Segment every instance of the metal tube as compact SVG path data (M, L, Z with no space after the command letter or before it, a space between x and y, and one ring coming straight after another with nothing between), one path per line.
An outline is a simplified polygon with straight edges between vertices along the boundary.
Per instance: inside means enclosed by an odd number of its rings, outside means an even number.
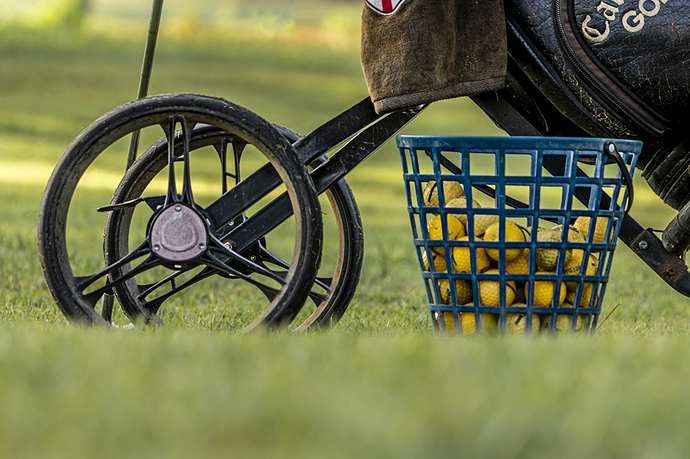
M154 0L153 3L151 17L149 25L148 34L145 47L141 73L141 77L139 85L138 98L142 98L147 95L156 44L162 14L163 0Z
M152 10L144 52L144 56L142 66L137 96L137 100L146 96L148 91L155 50L162 12L163 0L153 0ZM100 314L107 322L112 323L112 316L114 301L114 296L109 294L103 294ZM140 131L136 131L131 136L128 153L126 161L126 170L130 167L136 158L138 147Z
M163 0L153 0L153 3L147 38L144 51L144 55L141 72L137 97L139 99L147 96L149 86L151 73L162 12ZM126 165L127 170L136 158L138 148L139 136L139 130L132 135L130 142Z

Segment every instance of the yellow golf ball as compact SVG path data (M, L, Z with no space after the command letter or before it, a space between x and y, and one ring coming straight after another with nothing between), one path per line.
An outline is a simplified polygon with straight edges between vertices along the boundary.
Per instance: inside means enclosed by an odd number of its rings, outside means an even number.
M477 329L475 313L471 312L465 312L460 314L461 330L464 337L475 337L477 334ZM495 335L498 329L498 314L481 313L481 333L486 336Z
M525 234L517 224L509 220L506 220L505 225L505 242L524 242L526 239ZM500 222L496 222L488 227L484 235L484 241L499 241L500 233ZM505 251L505 256L506 262L514 260L520 256L523 252L525 248L507 248ZM499 261L499 249L495 248L486 248L487 254L494 260Z
M566 332L571 332L578 333L582 331L584 327L584 320L582 316L578 316L575 322L575 326L572 331L571 327L573 315L567 314L559 314L556 319L555 328L555 332L559 334ZM549 330L551 315L546 314L541 317L541 330Z
M527 314L523 313L513 313L509 314L506 314L506 335L525 335L526 324L527 320ZM533 315L531 326L531 335L537 335L541 327L541 323L539 318L537 315ZM515 304L512 306L526 306L526 304Z
M551 272L555 272L557 268L558 258L561 252L560 248L540 247L536 249L536 259L537 267L541 270ZM542 231L537 234L537 242L561 242L562 232L562 228L560 226ZM564 253L565 254L565 258L564 262L566 263L570 260L572 249L566 249Z
M515 259L506 263L506 272L510 274L529 274L529 249L524 249L523 253Z
M464 195L464 191L461 184L455 181L444 181L443 184L444 203L447 203L456 198ZM423 192L424 205L428 207L437 207L439 206L437 182L433 180L427 183Z
M443 318L445 329L445 334L449 336L455 335L456 331L455 330L455 325L453 313L448 311L446 311L441 314L443 314ZM434 322L438 328L439 332L439 335L443 334L439 320L439 316L438 312L434 312Z
M503 284L497 280L479 280L480 303L484 306L499 306L501 287L505 288L506 305L509 306L513 303L516 295L516 289L515 282L511 280L507 281ZM499 269L491 269L484 272L487 274L499 274Z
M573 225L576 228L584 235L586 236L586 240L595 243L601 243L605 242L606 231L608 224L608 217L597 217L592 231L590 232L591 217L582 216L577 218ZM613 230L612 230L609 241L611 241L613 236Z
M472 290L472 285L470 280L460 279L456 279L455 282L456 292L458 304L464 304L471 301L473 297ZM450 283L448 279L439 279L439 291L443 304L451 304L452 296L450 287Z
M461 331L463 336L468 337L476 337L477 333L477 328L475 318L475 314L471 312L459 313ZM481 313L482 334L490 336L496 334L498 325L497 314ZM446 311L442 313L445 327L445 335L450 336L456 335L455 320L452 312ZM434 321L439 330L440 334L443 334L439 320L439 314L434 311Z
M437 253L433 252L432 256L434 269L435 272L447 272L447 267L445 257ZM427 252L426 250L422 249L422 258L425 271L430 271L430 266L428 261Z
M545 280L534 280L534 285L533 306L538 307L551 307L554 301L555 285L555 281ZM565 282L561 282L560 290L557 305L561 305L565 300L567 292L567 288ZM537 274L548 274L547 272L541 271L537 271Z
M571 257L569 261L565 263L563 273L569 275L578 275L581 273L582 265L582 259L584 255L584 251L580 249L573 249ZM589 259L585 266L586 266L585 275L596 275L598 268L598 258L590 253ZM566 281L567 288L574 291L578 283L577 281ZM585 283L588 284L592 283Z
M447 215L446 221L449 240L454 240L465 235L465 229L462 223L458 219L451 215ZM443 240L443 223L441 215L437 215L428 222L427 227L430 239L435 240ZM433 247L434 251L440 254L444 253L443 247Z
M470 247L462 246L453 247L453 269L457 272L472 272L471 257ZM475 247L476 260L477 266L477 272L481 272L490 266L491 260L483 247ZM456 239L460 241L468 241L467 235Z

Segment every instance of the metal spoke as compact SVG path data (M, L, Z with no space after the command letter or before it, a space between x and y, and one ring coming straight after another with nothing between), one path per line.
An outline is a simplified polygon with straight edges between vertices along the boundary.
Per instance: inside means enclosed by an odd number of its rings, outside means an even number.
M171 283L172 290L176 290L177 288L175 283L175 279L184 273L188 272L196 267L196 265L194 266L184 267L180 269L158 281L152 284L140 285L140 292L138 296L139 299L143 299L151 293L167 283Z
M219 252L229 258L239 262L252 269L253 271L270 278L284 285L284 279L277 275L272 271L244 257L233 251L228 249L213 235L209 235L209 240L210 246L208 252L210 251Z
M274 264L289 271L290 266L288 263L278 257L269 250L263 246L261 246L261 257L260 255L261 262L266 263L266 262ZM316 277L315 284L324 289L330 293L330 290L328 286L332 282L332 278L320 278Z
M247 144L244 142L239 142L237 138L233 137L231 141L233 148L233 154L235 166L235 185L241 181L240 170L240 160L245 148Z
M165 205L181 202L193 206L194 202L191 184L190 159L190 139L196 123L188 123L184 117L180 115L171 115L168 120L168 125L160 125L165 134L168 146L168 187ZM183 162L183 180L182 191L180 195L177 194L177 190L174 163L180 160ZM180 140L176 134L176 126L179 121L181 128L182 154L182 158L176 158L175 152L178 148L177 143Z
M261 244L260 248L261 252L261 256L260 258L262 262L268 262L276 265L287 270L290 268L290 265L286 262L278 257Z
M183 139L183 187L181 197L182 202L190 206L194 206L194 202L191 183L190 158L190 133L194 130L195 124L189 125L184 117L181 117L180 124L181 122L181 128Z
M331 290L329 286L332 283L333 279L332 277L328 278L319 278L317 277L315 281L315 285L317 285L325 290L326 290L327 294L331 294Z
M322 302L327 300L330 293L330 290L329 292L324 294L315 292L313 289L311 292L310 290L309 296L314 302L314 303L318 305Z
M107 267L100 272L90 276L84 276L76 278L78 282L76 288L76 292L82 292L97 280L107 275L114 270L119 268L145 255L150 254L148 241L145 241L136 249L132 252L115 263Z
M214 147L219 156L220 161L221 165L221 193L224 194L228 189L227 180L228 176L232 177L232 175L227 172L227 147L228 143L227 138L222 138L219 144L213 146Z
M140 294L138 299L143 300L143 307L153 313L157 313L158 310L163 302L170 297L206 278L217 274L217 270L207 267L190 279L178 286L176 286L169 291L151 300L145 300L145 296L152 292L154 289L150 288ZM159 286L165 283L170 278L167 278L155 284Z
M120 203L112 204L104 206L98 207L96 210L99 212L109 212L115 210L122 210L122 209L135 207L142 202L145 202L151 209L155 211L159 207L165 202L165 196L158 195L160 196L152 196L140 197L135 199Z
M160 265L161 261L152 255L151 255L135 268L120 276L114 280L110 280L106 276L106 284L102 287L82 296L94 307L99 298L104 294L110 292L114 286L116 286L132 278L141 273ZM114 265L107 268L108 273L113 270ZM86 287L77 290L82 292ZM90 281L86 286L90 285L94 281ZM85 284L80 284L80 288Z
M167 283L173 285L171 290L152 300L143 302L143 306L152 312L156 313L161 304L168 298L208 277L221 274L248 282L260 289L270 299L274 298L280 290L264 284L254 279L249 275L244 274L227 265L227 261L233 259L251 268L254 272L265 276L279 283L282 287L285 283L284 279L285 273L278 273L227 250L223 245L222 249L213 250L224 256L224 260L207 251L194 266L181 269L154 284L150 284L140 292L138 299L145 300L146 296ZM203 264L207 265L202 271L178 286L173 284L175 278L199 265ZM312 292L311 296L320 301L326 299L321 295ZM278 261L277 257L273 257Z
M270 293L276 296L281 290L266 285L228 266L209 252L206 252L202 257L205 264L216 269L221 272L236 276L260 289L266 294ZM270 276L267 276L280 283L281 287L286 283L273 273L260 267L261 271L268 272Z
M228 182L228 178L234 179L234 184L235 186L241 181L240 164L242 154L247 144L245 142L241 142L236 137L232 136L229 141L227 137L222 138L219 144L213 145L219 156L221 164L221 179L222 177L221 187L222 194L226 193L230 188ZM228 171L228 143L232 148L234 173Z
M317 277L315 280L315 285L325 290L325 294L316 293L315 291L311 290L310 296L317 304L321 301L326 301L331 292L330 285L331 285L333 278L321 278ZM288 263L278 257L262 245L260 247L261 252L260 259L262 263L266 263L266 262L274 264L289 271L290 266ZM279 273L274 271L274 273L280 275L280 274L284 275L286 273Z
M167 127L162 125L164 131L168 142L168 187L165 205L170 205L178 201L174 164L175 162L175 150L176 144L175 133L176 119L175 115L171 115L169 118Z

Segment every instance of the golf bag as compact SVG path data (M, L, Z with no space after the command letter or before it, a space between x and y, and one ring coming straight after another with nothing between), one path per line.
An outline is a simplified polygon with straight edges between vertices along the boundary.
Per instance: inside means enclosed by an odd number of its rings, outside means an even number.
M567 135L643 139L645 146L638 164L651 188L670 206L679 209L690 199L690 133L686 127L690 119L690 0L557 0L541 1L507 0L505 4L508 40L508 76L503 95L546 135Z

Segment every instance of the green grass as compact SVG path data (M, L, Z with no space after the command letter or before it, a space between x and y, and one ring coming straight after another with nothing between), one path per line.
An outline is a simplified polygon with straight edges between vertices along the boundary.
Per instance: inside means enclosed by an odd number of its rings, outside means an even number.
M6 395L0 420L0 453L7 457L301 457L483 457L534 458L685 457L688 450L686 435L690 404L686 388L688 373L686 365L669 365L690 359L690 350L684 340L665 338L639 340L632 337L576 339L450 341L424 336L364 336L336 331L321 335L232 336L185 331L165 331L148 335L19 326L5 329L0 339L1 391Z
M392 141L348 176L362 214L366 241L363 277L354 299L340 324L329 333L236 335L226 320L225 298L207 291L192 303L170 306L168 329L148 332L87 330L67 325L44 283L36 248L36 221L41 195L52 168L73 137L102 113L135 97L144 32L113 34L94 25L79 34L0 26L0 369L0 456L17 458L52 457L485 457L576 458L687 457L690 449L686 439L690 402L685 361L690 358L688 300L668 287L625 246L618 246L601 318L613 312L593 338L451 340L433 337L422 283L412 245L398 155ZM187 91L217 95L244 105L270 120L306 133L366 96L356 43L323 38L319 41L292 36L235 35L221 31L202 33L161 37L150 93ZM467 99L435 103L404 129L405 133L500 134ZM639 179L634 215L645 226L660 228L674 215Z

